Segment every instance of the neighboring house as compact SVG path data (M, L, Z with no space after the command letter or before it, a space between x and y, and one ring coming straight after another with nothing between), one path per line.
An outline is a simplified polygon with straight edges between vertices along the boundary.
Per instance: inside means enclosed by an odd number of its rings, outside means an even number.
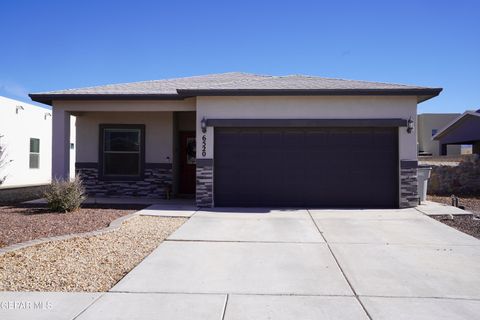
M175 79L139 82L30 94L32 100L53 106L54 158L53 175L60 178L69 176L69 116L77 115L77 139L76 168L83 178L90 194L101 196L130 196L161 197L171 189L174 195L195 195L199 207L223 206L330 207L411 207L418 203L416 178L417 158L417 142L415 128L417 104L438 95L442 89L402 85L301 76L264 76L240 73L226 73Z
M417 129L419 155L430 155L437 156L440 154L438 141L432 140L432 138L437 132L459 116L459 113L447 113L443 114L429 113L419 114L417 118ZM447 155L461 155L461 145L452 145L447 147Z
M447 148L451 145L472 145L472 153L480 154L480 109L476 111L466 111L452 121L433 136L433 140L439 143L439 151L441 155L447 154Z
M52 157L52 111L49 109L0 96L0 137L0 142L6 149L6 153L5 157L7 165L1 169L0 177L6 176L6 179L0 187L2 189L48 184L51 179ZM74 117L71 124L74 125ZM75 139L74 134L71 139ZM74 166L73 160L71 165Z

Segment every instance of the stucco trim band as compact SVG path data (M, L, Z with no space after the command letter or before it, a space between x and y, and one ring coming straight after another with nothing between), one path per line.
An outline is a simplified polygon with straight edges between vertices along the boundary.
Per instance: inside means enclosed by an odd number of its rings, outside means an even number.
M404 119L206 119L206 125L213 127L406 127L408 120Z

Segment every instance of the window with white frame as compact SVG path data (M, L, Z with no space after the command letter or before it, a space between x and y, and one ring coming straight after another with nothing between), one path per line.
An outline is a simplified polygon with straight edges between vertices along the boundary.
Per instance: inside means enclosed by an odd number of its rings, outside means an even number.
M30 138L29 162L29 168L32 169L39 169L40 165L40 139L36 138Z

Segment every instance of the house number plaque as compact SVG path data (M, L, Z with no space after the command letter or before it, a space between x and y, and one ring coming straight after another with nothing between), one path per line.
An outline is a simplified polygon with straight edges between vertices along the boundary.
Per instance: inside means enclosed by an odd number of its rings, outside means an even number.
M207 141L206 135L202 135L202 146L201 150L203 158L204 157L206 157L206 139Z

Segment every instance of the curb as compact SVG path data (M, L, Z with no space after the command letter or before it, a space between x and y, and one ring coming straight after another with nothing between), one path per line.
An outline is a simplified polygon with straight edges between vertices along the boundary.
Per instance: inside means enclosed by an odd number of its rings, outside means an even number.
M138 212L134 212L116 219L111 222L108 227L98 230L80 233L76 233L57 236L41 238L36 239L11 245L0 249L0 256L6 253L12 252L21 249L53 241L68 240L73 238L97 236L117 230L126 221L138 215Z

